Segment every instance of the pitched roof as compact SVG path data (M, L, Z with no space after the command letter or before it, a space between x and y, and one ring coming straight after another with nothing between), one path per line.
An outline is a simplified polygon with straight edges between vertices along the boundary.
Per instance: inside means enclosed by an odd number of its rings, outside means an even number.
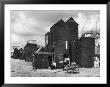
M72 22L78 24L72 17L70 18L65 22L67 23L71 23Z
M64 24L65 23L62 19L60 20L55 24Z

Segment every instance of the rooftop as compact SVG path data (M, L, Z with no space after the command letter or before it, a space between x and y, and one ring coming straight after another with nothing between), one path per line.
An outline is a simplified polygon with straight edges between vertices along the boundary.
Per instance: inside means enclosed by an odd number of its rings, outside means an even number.
M76 24L78 24L72 17L70 18L65 22L67 23L71 23L72 22Z
M37 44L36 40L28 40L27 43L33 44Z

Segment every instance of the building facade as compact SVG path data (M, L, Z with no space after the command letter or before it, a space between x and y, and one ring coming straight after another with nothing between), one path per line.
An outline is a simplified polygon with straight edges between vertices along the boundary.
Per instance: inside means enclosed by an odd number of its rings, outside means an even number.
M34 53L33 62L33 66L36 68L46 68L50 67L52 62L56 63L56 68L63 68L64 66L64 61L65 59L69 59L69 63L71 64L72 62L76 62L76 64L80 65L82 67L90 68L94 66L93 57L94 57L95 49L95 38L91 37L87 37L83 36L80 38L78 36L78 23L76 23L74 19L72 17L68 19L68 20L64 22L62 19L60 20L56 23L50 28L50 31L45 34L45 46L42 51L42 48L38 50Z
M50 31L45 34L45 40L46 48L46 52L52 52L53 54L53 61L57 62L56 63L56 67L61 68L63 67L63 62L66 57L69 57L70 59L70 63L72 62L76 62L78 64L83 67L93 67L93 58L95 50L95 39L90 37L84 37L78 38L78 23L76 23L74 19L71 16L71 18L64 22L62 19L60 20L50 28Z
M56 67L61 68L63 67L63 62L65 57L70 57L70 60L73 61L74 61L73 58L74 58L75 50L74 42L78 39L78 25L73 18L69 18L71 19L68 19L65 23L62 19L55 24L50 28L50 32L48 32L45 34L46 50L48 52L53 52L54 56L54 59L53 59L56 63ZM71 49L71 53L70 51Z

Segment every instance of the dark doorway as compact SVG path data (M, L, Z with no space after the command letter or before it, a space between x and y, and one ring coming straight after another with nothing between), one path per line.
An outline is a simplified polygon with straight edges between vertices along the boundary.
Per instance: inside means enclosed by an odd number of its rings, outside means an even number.
M48 56L49 67L51 67L52 61L52 56Z
M68 58L68 54L64 54L64 58Z

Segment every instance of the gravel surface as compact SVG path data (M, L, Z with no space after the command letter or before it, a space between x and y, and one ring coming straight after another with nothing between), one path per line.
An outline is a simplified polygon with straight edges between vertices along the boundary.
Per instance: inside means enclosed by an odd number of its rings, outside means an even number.
M100 68L79 68L79 73L74 74L72 73L68 73L65 71L60 70L62 69L57 69L53 70L49 69L36 69L38 70L33 69L32 64L31 62L25 62L24 60L14 59L11 58L11 76L14 77L100 77Z

